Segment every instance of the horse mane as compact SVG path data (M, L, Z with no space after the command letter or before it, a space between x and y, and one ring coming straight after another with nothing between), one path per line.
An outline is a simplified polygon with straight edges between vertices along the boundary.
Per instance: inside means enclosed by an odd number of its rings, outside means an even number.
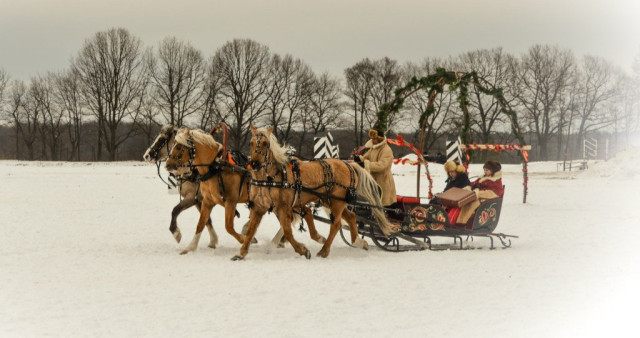
M161 129L160 133L164 135L168 135L174 130L174 126L171 124L165 124Z
M199 129L194 129L190 130L185 128L181 128L178 132L175 137L175 142L179 144L189 147L193 146L188 138L187 133L192 137L193 141L204 145L214 149L220 149L221 144L215 141L211 135Z
M279 143L277 139L273 133L269 133L266 128L258 128L256 133L261 133L269 138L269 147L273 155L273 158L276 163L282 165L287 163L289 159L287 153L287 149L286 145L282 146Z

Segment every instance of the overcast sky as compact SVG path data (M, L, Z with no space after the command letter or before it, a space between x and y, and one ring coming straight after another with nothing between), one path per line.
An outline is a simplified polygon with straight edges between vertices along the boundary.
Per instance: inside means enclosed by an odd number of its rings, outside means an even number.
M373 59L388 56L402 63L409 61L419 62L426 57L445 57L480 48L504 47L506 51L519 55L535 44L550 44L572 49L578 58L586 54L602 56L629 72L634 58L640 54L640 0L357 0L100 0L0 0L0 66L14 78L26 79L37 74L66 69L85 41L97 32L116 27L126 28L148 46L154 46L165 37L173 36L190 42L208 58L224 43L235 38L249 38L267 45L273 53L290 54L305 61L317 72L327 71L341 76L344 69L366 57Z

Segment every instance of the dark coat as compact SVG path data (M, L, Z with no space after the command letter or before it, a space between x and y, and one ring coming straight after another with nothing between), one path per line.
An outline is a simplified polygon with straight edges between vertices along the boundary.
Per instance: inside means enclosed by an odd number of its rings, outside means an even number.
M467 174L458 172L455 179L452 180L450 176L449 175L446 181L445 180L446 185L443 191L445 191L453 187L458 187L456 188L464 189L465 187L469 187L471 184ZM440 202L436 199L438 198L434 198L428 203L432 204L436 204L440 205Z
M462 189L466 187L471 185L471 183L466 173L457 173L456 178L452 180L450 176L446 181L445 180L446 184L444 191L445 191L453 187L456 187Z

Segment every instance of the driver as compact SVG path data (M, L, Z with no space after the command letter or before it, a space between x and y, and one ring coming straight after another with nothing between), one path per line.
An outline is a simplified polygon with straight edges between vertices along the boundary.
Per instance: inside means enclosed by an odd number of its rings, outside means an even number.
M390 206L397 202L395 183L391 172L391 168L394 158L392 150L389 145L382 129L375 126L369 132L368 136L370 140L364 145L365 154L356 156L354 160L368 172L371 174L374 179L382 189L382 202L385 207Z

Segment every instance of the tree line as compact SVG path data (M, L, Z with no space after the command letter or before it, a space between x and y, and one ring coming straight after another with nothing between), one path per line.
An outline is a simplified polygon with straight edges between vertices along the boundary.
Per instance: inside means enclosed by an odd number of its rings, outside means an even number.
M0 159L92 161L138 160L164 123L208 130L221 120L229 124L229 140L231 148L247 150L250 124L276 126L275 133L280 141L292 145L304 156L311 156L313 136L330 131L341 136L337 138L345 157L353 147L364 143L380 105L393 99L395 89L402 86L413 77L423 77L441 68L459 71L472 71L502 89L508 102L517 115L528 141L534 144L533 160L547 160L580 157L584 135L609 135L617 145L624 145L640 126L640 54L636 59L631 75L602 58L593 56L576 57L571 50L549 45L535 45L519 56L509 54L501 48L475 50L445 59L427 57L421 62L400 63L387 57L376 60L366 58L345 69L343 79L327 73L317 73L301 59L271 52L268 47L250 39L236 39L225 43L208 58L187 42L169 36L153 47L145 47L142 41L121 27L97 33L87 39L66 70L36 76L27 81L12 78L0 68ZM471 88L469 95L472 139L479 143L507 143L513 141L506 116L502 116L496 99ZM423 149L427 152L443 151L445 140L457 137L463 124L455 91L444 91L437 96L435 113L429 116ZM406 99L403 109L389 119L390 135L401 134L412 143L418 140L418 116L427 109L427 93L420 92Z

